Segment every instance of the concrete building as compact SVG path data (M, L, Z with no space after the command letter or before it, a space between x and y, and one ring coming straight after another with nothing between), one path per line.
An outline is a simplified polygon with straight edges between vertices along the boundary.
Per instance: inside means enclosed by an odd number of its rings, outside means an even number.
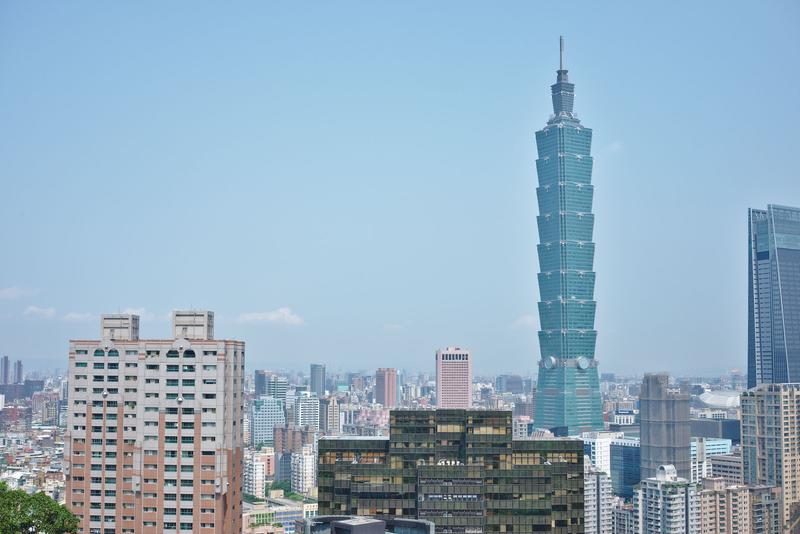
M284 426L286 422L283 401L269 396L264 396L251 400L250 409L251 433L252 437L251 441L253 445L258 447L263 445L270 446L274 446L274 428L278 426Z
M470 351L456 347L447 347L436 352L436 399L438 408L469 409L472 405L472 361Z
M638 526L636 522L636 516L633 504L619 499L614 504L612 511L612 534L638 534Z
M102 316L101 321L101 335L102 339L108 339L116 341L135 341L139 339L139 316L132 314L107 314Z
M614 500L611 479L609 475L593 466L588 456L584 457L584 520L585 534L611 534L613 525L612 513Z
M259 450L247 450L244 457L243 491L246 494L261 498L266 497L266 492L269 487L269 482L274 477L275 471L275 453L273 448L266 447Z
M316 394L317 398L321 398L325 396L326 392L326 368L324 364L310 364L310 392Z
M294 425L300 427L307 427L314 430L319 430L320 426L320 406L319 399L315 394L308 392L303 392L295 399L294 412Z
M339 402L335 396L328 396L319 400L320 405L319 410L320 430L328 435L335 435L341 433L341 418Z
M620 432L613 432L602 431L598 432L583 432L580 436L584 443L584 452L590 459L592 464L599 470L610 475L611 471L611 459L610 450L612 442L618 439L624 438L624 433Z
M660 466L655 477L644 479L636 488L633 500L637 526L637 533L642 534L695 534L699 532L700 522L699 512L700 508L698 493L699 487L678 476L677 471L673 465Z
M311 494L316 487L317 483L317 455L312 445L304 445L300 451L291 454L291 487L294 492L306 495Z
M283 529L284 534L294 534L297 522L317 516L317 503L310 500L297 501L285 498L282 490L270 491L265 503L250 505L245 505L242 521L245 526L244 534L279 534L279 532L263 529L265 525L277 526ZM222 534L230 534L226 531Z
M702 484L702 489L699 493L700 509L700 534L780 534L782 530L781 492L779 487L728 485L723 478L705 478Z
M131 339L71 340L69 348L69 415L65 439L66 505L78 518L83 533L106 532L157 534L191 530L198 534L240 531L243 450L241 421L245 355L244 341L214 340L210 312L174 312L174 331L197 337L168 339ZM183 330L189 317L204 317L206 323Z
M386 408L393 408L397 406L397 381L397 370L393 368L379 368L375 374L375 401Z
M687 480L691 478L689 395L669 386L669 376L664 372L654 374L645 374L640 395L640 433L641 455L641 475L643 479L655 477L661 465L674 465L679 477Z
M711 477L719 478L723 478L728 485L739 485L743 484L742 467L742 457L740 452L730 454L716 455L709 458L709 462L711 465Z
M289 384L288 378L284 376L280 376L275 374L267 374L265 378L265 386L266 394L280 400L285 402L287 399L287 395Z
M468 533L533 532L584 533L583 443L572 439L513 440L511 433L512 416L510 411L437 409L433 410L395 410L390 413L390 434L387 438L325 437L319 440L318 496L320 514L368 515L372 517L422 519L434 522L437 533L447 534Z
M214 313L210 311L190 310L183 311L177 310L172 312L173 330L173 335L175 339L198 339L202 340L209 339L214 339Z
M741 399L742 421L742 452L743 480L745 484L754 485L779 486L782 491L784 528L791 532L800 531L800 384L763 384L743 393Z
M690 450L691 470L691 482L698 483L704 478L712 476L711 459L713 456L729 454L731 450L732 440L718 438L692 437Z
M640 443L638 439L630 438L622 438L612 441L610 448L611 471L612 485L615 495L628 499L632 498L635 486L641 481L641 468Z

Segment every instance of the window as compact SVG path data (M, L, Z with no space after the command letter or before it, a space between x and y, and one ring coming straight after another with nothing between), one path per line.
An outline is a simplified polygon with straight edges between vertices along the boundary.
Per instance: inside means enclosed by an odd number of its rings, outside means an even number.
M76 362L75 365L76 367L81 368L86 368L88 364L87 362Z
M153 370L158 371L159 369L159 364L147 364L146 366L146 370Z

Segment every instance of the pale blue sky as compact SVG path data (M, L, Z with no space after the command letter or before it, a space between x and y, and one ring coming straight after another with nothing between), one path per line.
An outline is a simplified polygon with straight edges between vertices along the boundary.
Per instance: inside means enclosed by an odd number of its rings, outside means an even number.
M319 360L336 370L391 366L432 369L435 348L455 344L473 348L477 371L533 372L537 358L536 319L535 132L550 115L549 85L555 80L559 33L567 39L566 65L577 87L576 109L585 125L594 129L598 355L601 371L708 371L746 365L746 209L773 203L800 205L797 155L800 82L800 6L797 2L265 2L6 2L0 3L0 251L0 352L26 361L28 368L65 367L68 338L97 336L96 316L104 311L144 308L143 337L167 336L169 309L193 306L217 311L217 335L247 340L249 367L302 367Z

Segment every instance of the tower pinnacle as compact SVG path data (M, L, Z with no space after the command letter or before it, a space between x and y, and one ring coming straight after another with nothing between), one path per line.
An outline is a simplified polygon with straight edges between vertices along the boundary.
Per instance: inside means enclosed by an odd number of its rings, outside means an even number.
M563 70L563 65L564 45L564 37L560 35L560 63L559 70Z

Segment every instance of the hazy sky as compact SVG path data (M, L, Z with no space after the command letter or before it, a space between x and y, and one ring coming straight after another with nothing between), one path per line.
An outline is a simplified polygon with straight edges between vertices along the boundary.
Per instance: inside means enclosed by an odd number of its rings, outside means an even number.
M535 134L551 113L549 86L555 81L559 34L566 35L566 65L576 86L576 110L585 125L594 129L598 356L601 371L712 371L746 366L747 208L774 203L800 206L797 127L800 122L800 3L784 2L288 2L1 2L0 12L0 353L25 360L27 368L66 367L67 339L97 337L99 313L140 308L143 338L169 335L168 311L191 306L217 311L217 336L247 340L249 368L302 368L315 360L335 370L388 366L433 370L434 349L451 344L473 348L476 371L533 372L538 358Z

